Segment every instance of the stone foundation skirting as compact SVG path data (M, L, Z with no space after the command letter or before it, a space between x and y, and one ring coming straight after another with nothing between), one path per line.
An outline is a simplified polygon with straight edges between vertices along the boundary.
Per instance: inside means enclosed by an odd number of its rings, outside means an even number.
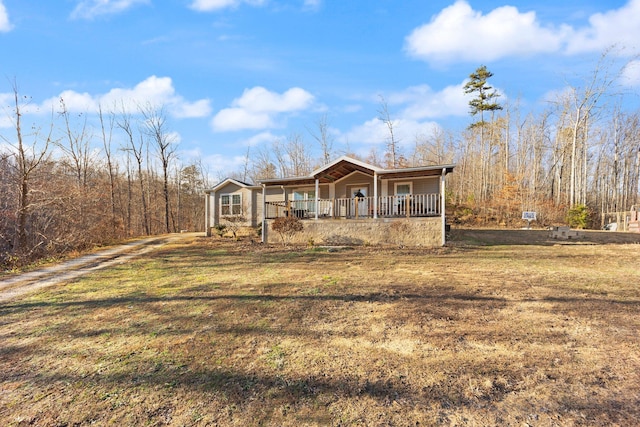
M293 236L290 243L297 244L330 245L389 245L412 246L434 247L443 245L442 226L442 219L438 217L429 217L425 218L397 218L363 219L356 220L350 219L303 220L304 229ZM282 243L281 236L271 228L272 220L267 220L267 226L265 230L265 242L275 244Z

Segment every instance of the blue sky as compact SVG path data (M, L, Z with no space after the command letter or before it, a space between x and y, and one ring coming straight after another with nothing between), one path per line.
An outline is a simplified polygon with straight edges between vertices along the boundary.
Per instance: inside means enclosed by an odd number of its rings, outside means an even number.
M490 82L502 95L502 103L518 101L524 114L544 107L551 94L561 92L572 78L590 74L602 52L616 44L616 58L622 62L631 61L620 83L631 93L626 107L637 109L640 84L640 64L634 57L640 50L640 0L490 1L361 0L0 0L0 75L0 99L4 107L9 106L14 77L22 94L32 98L23 120L34 123L47 123L62 97L69 111L94 118L99 104L106 111L117 105L135 110L135 104L163 104L167 111L170 128L175 131L183 164L198 158L218 177L239 168L249 145L254 150L297 133L312 145L318 121L325 116L338 154L347 150L365 155L376 145L381 152L388 134L378 114L383 96L401 142L411 146L417 135L431 133L436 126L456 131L469 125L468 100L461 91L467 76L483 63L495 74ZM11 141L10 121L0 116L0 134Z

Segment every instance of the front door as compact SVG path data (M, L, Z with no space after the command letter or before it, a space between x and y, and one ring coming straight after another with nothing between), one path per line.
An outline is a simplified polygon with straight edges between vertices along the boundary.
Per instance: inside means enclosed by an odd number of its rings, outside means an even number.
M351 200L351 217L359 217L368 216L370 211L369 206L370 202L368 198L369 188L368 184L364 185L354 185L349 187L349 192Z
M395 184L396 208L396 214L402 215L406 215L407 201L407 196L410 196L412 193L412 183L408 182L401 182Z

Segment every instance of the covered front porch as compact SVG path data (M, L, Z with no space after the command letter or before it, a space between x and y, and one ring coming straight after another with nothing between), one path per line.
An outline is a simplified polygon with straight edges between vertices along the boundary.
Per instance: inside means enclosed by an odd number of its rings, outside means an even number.
M385 169L348 157L342 157L306 176L264 180L260 182L262 187L263 241L267 241L268 224L277 218L294 217L304 220L305 236L314 241L318 240L314 236L324 236L321 241L340 241L340 236L356 242L358 233L372 236L366 242L395 242L402 229L413 230L412 233L421 233L426 229L430 230L427 234L432 235L435 226L440 244L445 244L445 176L453 171L452 165L391 169ZM392 222L407 221L391 226ZM431 236L426 242L434 243Z

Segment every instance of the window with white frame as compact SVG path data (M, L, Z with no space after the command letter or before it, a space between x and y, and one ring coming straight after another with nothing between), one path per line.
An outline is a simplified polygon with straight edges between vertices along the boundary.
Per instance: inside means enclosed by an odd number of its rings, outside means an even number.
M316 199L315 189L297 189L293 191L293 205L294 209L300 209L311 213L315 212L315 197Z
M298 190L294 190L293 195L293 199L296 200L315 200L315 190L299 189Z
M394 187L395 199L394 214L399 214L403 215L406 213L409 206L408 203L409 201L407 197L412 194L412 182L395 182Z
M407 195L412 194L412 182L399 182L395 183L395 195Z
M220 198L220 207L222 216L241 215L242 213L242 199L241 194L223 194Z

